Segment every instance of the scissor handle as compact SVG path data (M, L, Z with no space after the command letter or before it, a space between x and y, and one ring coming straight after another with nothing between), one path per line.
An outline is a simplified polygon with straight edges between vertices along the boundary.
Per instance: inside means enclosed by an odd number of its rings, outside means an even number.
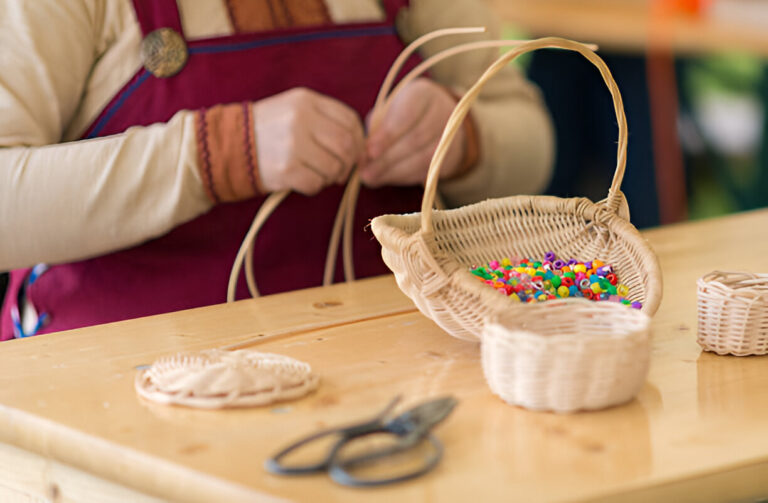
M330 456L329 474L334 481L342 485L358 487L368 487L385 485L413 479L430 471L438 464L443 454L443 447L440 441L431 433L411 441L406 441L387 448L375 450L362 455L345 459L339 459L338 452L349 439L344 439L335 445ZM424 440L429 441L434 449L431 455L426 458L425 462L419 469L396 477L380 478L359 478L350 473L350 468L372 462L411 449ZM392 433L391 431L384 429L380 432Z
M399 394L389 402L386 407L370 420L344 427L326 429L306 437L288 446L272 457L265 461L265 469L271 473L283 475L294 475L320 472L328 469L334 456L345 442L352 438L382 431L384 419L401 399ZM280 462L284 457L309 443L330 435L339 435L340 438L331 448L327 456L318 462L303 465L287 466Z
M286 475L293 475L313 473L323 471L329 468L333 459L344 444L352 439L367 435L386 431L378 418L371 421L341 428L334 428L323 430L302 439L286 447L265 462L265 468L272 473ZM331 435L339 435L339 440L334 443L326 456L317 462L301 465L288 466L283 464L281 460L291 453L312 442Z
M325 471L331 464L332 457L339 447L339 444L343 444L346 438L343 434L343 429L334 428L332 429L327 429L306 437L288 446L270 458L265 461L265 469L274 474L285 475L295 475L313 473ZM291 453L310 443L319 439L331 435L341 435L341 438L336 442L327 455L318 462L301 465L297 465L287 466L282 463L282 459Z

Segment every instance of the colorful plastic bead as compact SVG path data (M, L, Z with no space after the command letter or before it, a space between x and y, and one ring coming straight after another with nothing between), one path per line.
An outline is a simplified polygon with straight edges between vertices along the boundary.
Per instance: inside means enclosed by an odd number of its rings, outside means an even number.
M585 262L580 262L572 258L567 262L557 258L554 252L546 252L544 260L526 259L512 259L508 257L490 261L484 266L472 266L469 271L480 280L516 302L540 302L557 298L580 297L595 301L606 301L617 302L637 308L642 308L641 302L632 302L626 298L630 290L625 284L619 284L619 278L613 271L613 267L597 259Z

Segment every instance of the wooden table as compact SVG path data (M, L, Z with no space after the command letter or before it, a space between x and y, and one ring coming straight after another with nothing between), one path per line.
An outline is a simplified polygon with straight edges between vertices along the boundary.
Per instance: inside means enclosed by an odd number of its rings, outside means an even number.
M765 271L768 267L768 209L715 220L659 228L644 233L660 257L665 279L665 297L653 322L654 336L651 373L641 394L630 403L603 411L565 415L531 412L505 404L488 390L482 375L477 344L452 339L414 309L388 277L222 305L3 343L0 380L1 501L157 501L148 495L180 501L387 501L724 501L768 496L768 357L736 358L702 353L696 343L696 278L715 268ZM367 417L400 392L408 405L446 392L455 395L461 403L437 432L447 449L437 470L420 479L384 489L358 490L337 486L324 475L287 479L265 473L262 461L287 441L317 428ZM177 351L237 344L296 357L311 363L322 378L320 390L302 400L259 409L234 411L204 411L156 405L139 400L132 389L136 367Z

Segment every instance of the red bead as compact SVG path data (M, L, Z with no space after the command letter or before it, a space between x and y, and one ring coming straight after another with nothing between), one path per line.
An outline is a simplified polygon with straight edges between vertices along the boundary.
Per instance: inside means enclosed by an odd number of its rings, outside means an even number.
M582 292L583 296L587 299L592 300L594 296L594 292L592 290L588 289L583 289Z
M574 281L572 278L568 277L563 277L561 283L563 285L567 287L574 285Z
M617 283L617 277L614 273L610 273L606 275L606 279L608 280L610 284L615 286Z

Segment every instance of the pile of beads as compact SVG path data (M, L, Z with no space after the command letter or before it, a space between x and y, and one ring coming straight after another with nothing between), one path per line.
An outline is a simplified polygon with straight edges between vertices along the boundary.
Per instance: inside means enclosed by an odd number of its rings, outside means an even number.
M620 284L611 264L606 264L599 260L580 262L574 259L566 261L557 258L554 252L545 253L544 261L529 259L512 260L505 258L500 261L491 261L485 266L473 266L470 270L473 275L512 299L521 302L545 301L551 299L571 297L583 297L590 300L618 302L639 309L643 306L640 302L633 302L628 299L629 289L626 285Z

